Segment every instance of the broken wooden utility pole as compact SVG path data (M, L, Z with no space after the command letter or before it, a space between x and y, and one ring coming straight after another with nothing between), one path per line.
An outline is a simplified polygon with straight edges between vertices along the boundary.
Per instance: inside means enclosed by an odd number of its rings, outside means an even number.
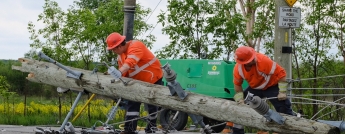
M147 83L140 81L127 78L123 78L123 80L129 83L125 86L121 81L110 82L114 79L109 75L104 75L100 73L69 67L71 69L82 73L81 79L66 78L66 71L51 63L29 59L21 58L19 60L22 64L22 66L12 66L12 69L30 73L27 78L29 81L46 84L54 86L72 89L82 91L83 89L89 92L105 96L111 98L121 98L160 106L166 108L204 116L221 121L229 121L246 126L282 133L297 134L307 133L314 134L336 134L340 133L338 128L322 123L311 120L283 114L281 115L286 119L283 125L273 122L267 122L265 117L264 117L251 108L246 105L241 104L228 100L192 93L188 93L188 96L182 100L177 96L171 96L168 87Z

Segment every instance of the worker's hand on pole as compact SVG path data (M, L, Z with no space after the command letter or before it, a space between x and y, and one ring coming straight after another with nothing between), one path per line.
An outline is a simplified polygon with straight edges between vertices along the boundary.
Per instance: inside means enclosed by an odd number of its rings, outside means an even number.
M279 89L279 93L277 97L279 101L280 100L286 100L287 98L286 92L287 90L288 83L286 82L279 82L278 85Z
M243 92L237 92L234 96L234 100L238 103L240 104L244 104L244 101Z
M113 66L112 66L108 68L108 74L109 74L116 79L118 79L122 77L122 73Z

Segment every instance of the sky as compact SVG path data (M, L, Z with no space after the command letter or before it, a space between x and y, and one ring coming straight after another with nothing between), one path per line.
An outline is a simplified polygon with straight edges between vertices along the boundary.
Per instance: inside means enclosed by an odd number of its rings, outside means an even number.
M29 43L33 42L29 39L30 35L27 28L29 20L33 22L37 27L41 27L45 26L41 23L37 22L38 16L43 10L44 0L35 0L35 2L28 0L2 0L0 6L0 59L9 59L16 60L20 58L25 56L23 55L31 50ZM157 17L160 12L167 10L167 0L137 0L135 1L146 8L150 8L153 12L147 22L149 24L156 25L158 20ZM162 25L158 24L151 33L156 36L157 40L153 45L152 51L154 52L162 47L167 44L169 39L167 35L162 35ZM68 11L67 10L71 4L72 5L74 0L55 0L64 11ZM150 30L144 35L149 34Z

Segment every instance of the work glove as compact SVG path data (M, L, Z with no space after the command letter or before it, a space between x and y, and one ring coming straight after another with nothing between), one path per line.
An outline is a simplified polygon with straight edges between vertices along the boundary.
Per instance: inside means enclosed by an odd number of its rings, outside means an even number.
M280 100L286 100L287 96L286 94L288 83L286 82L279 82L278 85L279 89L279 93L277 97L279 101Z
M113 66L111 66L110 68L109 66L107 73L108 71L108 75L109 74L116 79L118 79L122 77L122 73Z
M244 97L243 92L238 92L234 95L234 99L237 103L242 104L244 104L244 100L243 95Z
M57 87L57 92L60 93L66 93L69 89L64 88L60 87Z

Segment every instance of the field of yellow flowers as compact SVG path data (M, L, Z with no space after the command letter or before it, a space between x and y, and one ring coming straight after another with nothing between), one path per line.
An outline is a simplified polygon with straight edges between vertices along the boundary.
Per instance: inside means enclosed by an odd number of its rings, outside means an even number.
M58 104L59 103L46 103L31 101L26 104L25 106L24 102L0 102L0 124L17 125L60 125L71 108L71 103L66 103L66 102ZM87 107L82 111L82 107L84 106L85 102L79 102L77 106L74 111L73 116L68 120L71 121L81 110L81 115L72 123L76 126L89 127L93 125L96 121L100 121L105 122L107 118L107 114L109 111L116 103L110 100L100 99L95 99L90 102L89 107ZM125 111L119 108L114 119L110 123L122 121L124 120ZM146 116L147 112L142 109L140 117ZM139 120L138 124L144 127L145 122Z

